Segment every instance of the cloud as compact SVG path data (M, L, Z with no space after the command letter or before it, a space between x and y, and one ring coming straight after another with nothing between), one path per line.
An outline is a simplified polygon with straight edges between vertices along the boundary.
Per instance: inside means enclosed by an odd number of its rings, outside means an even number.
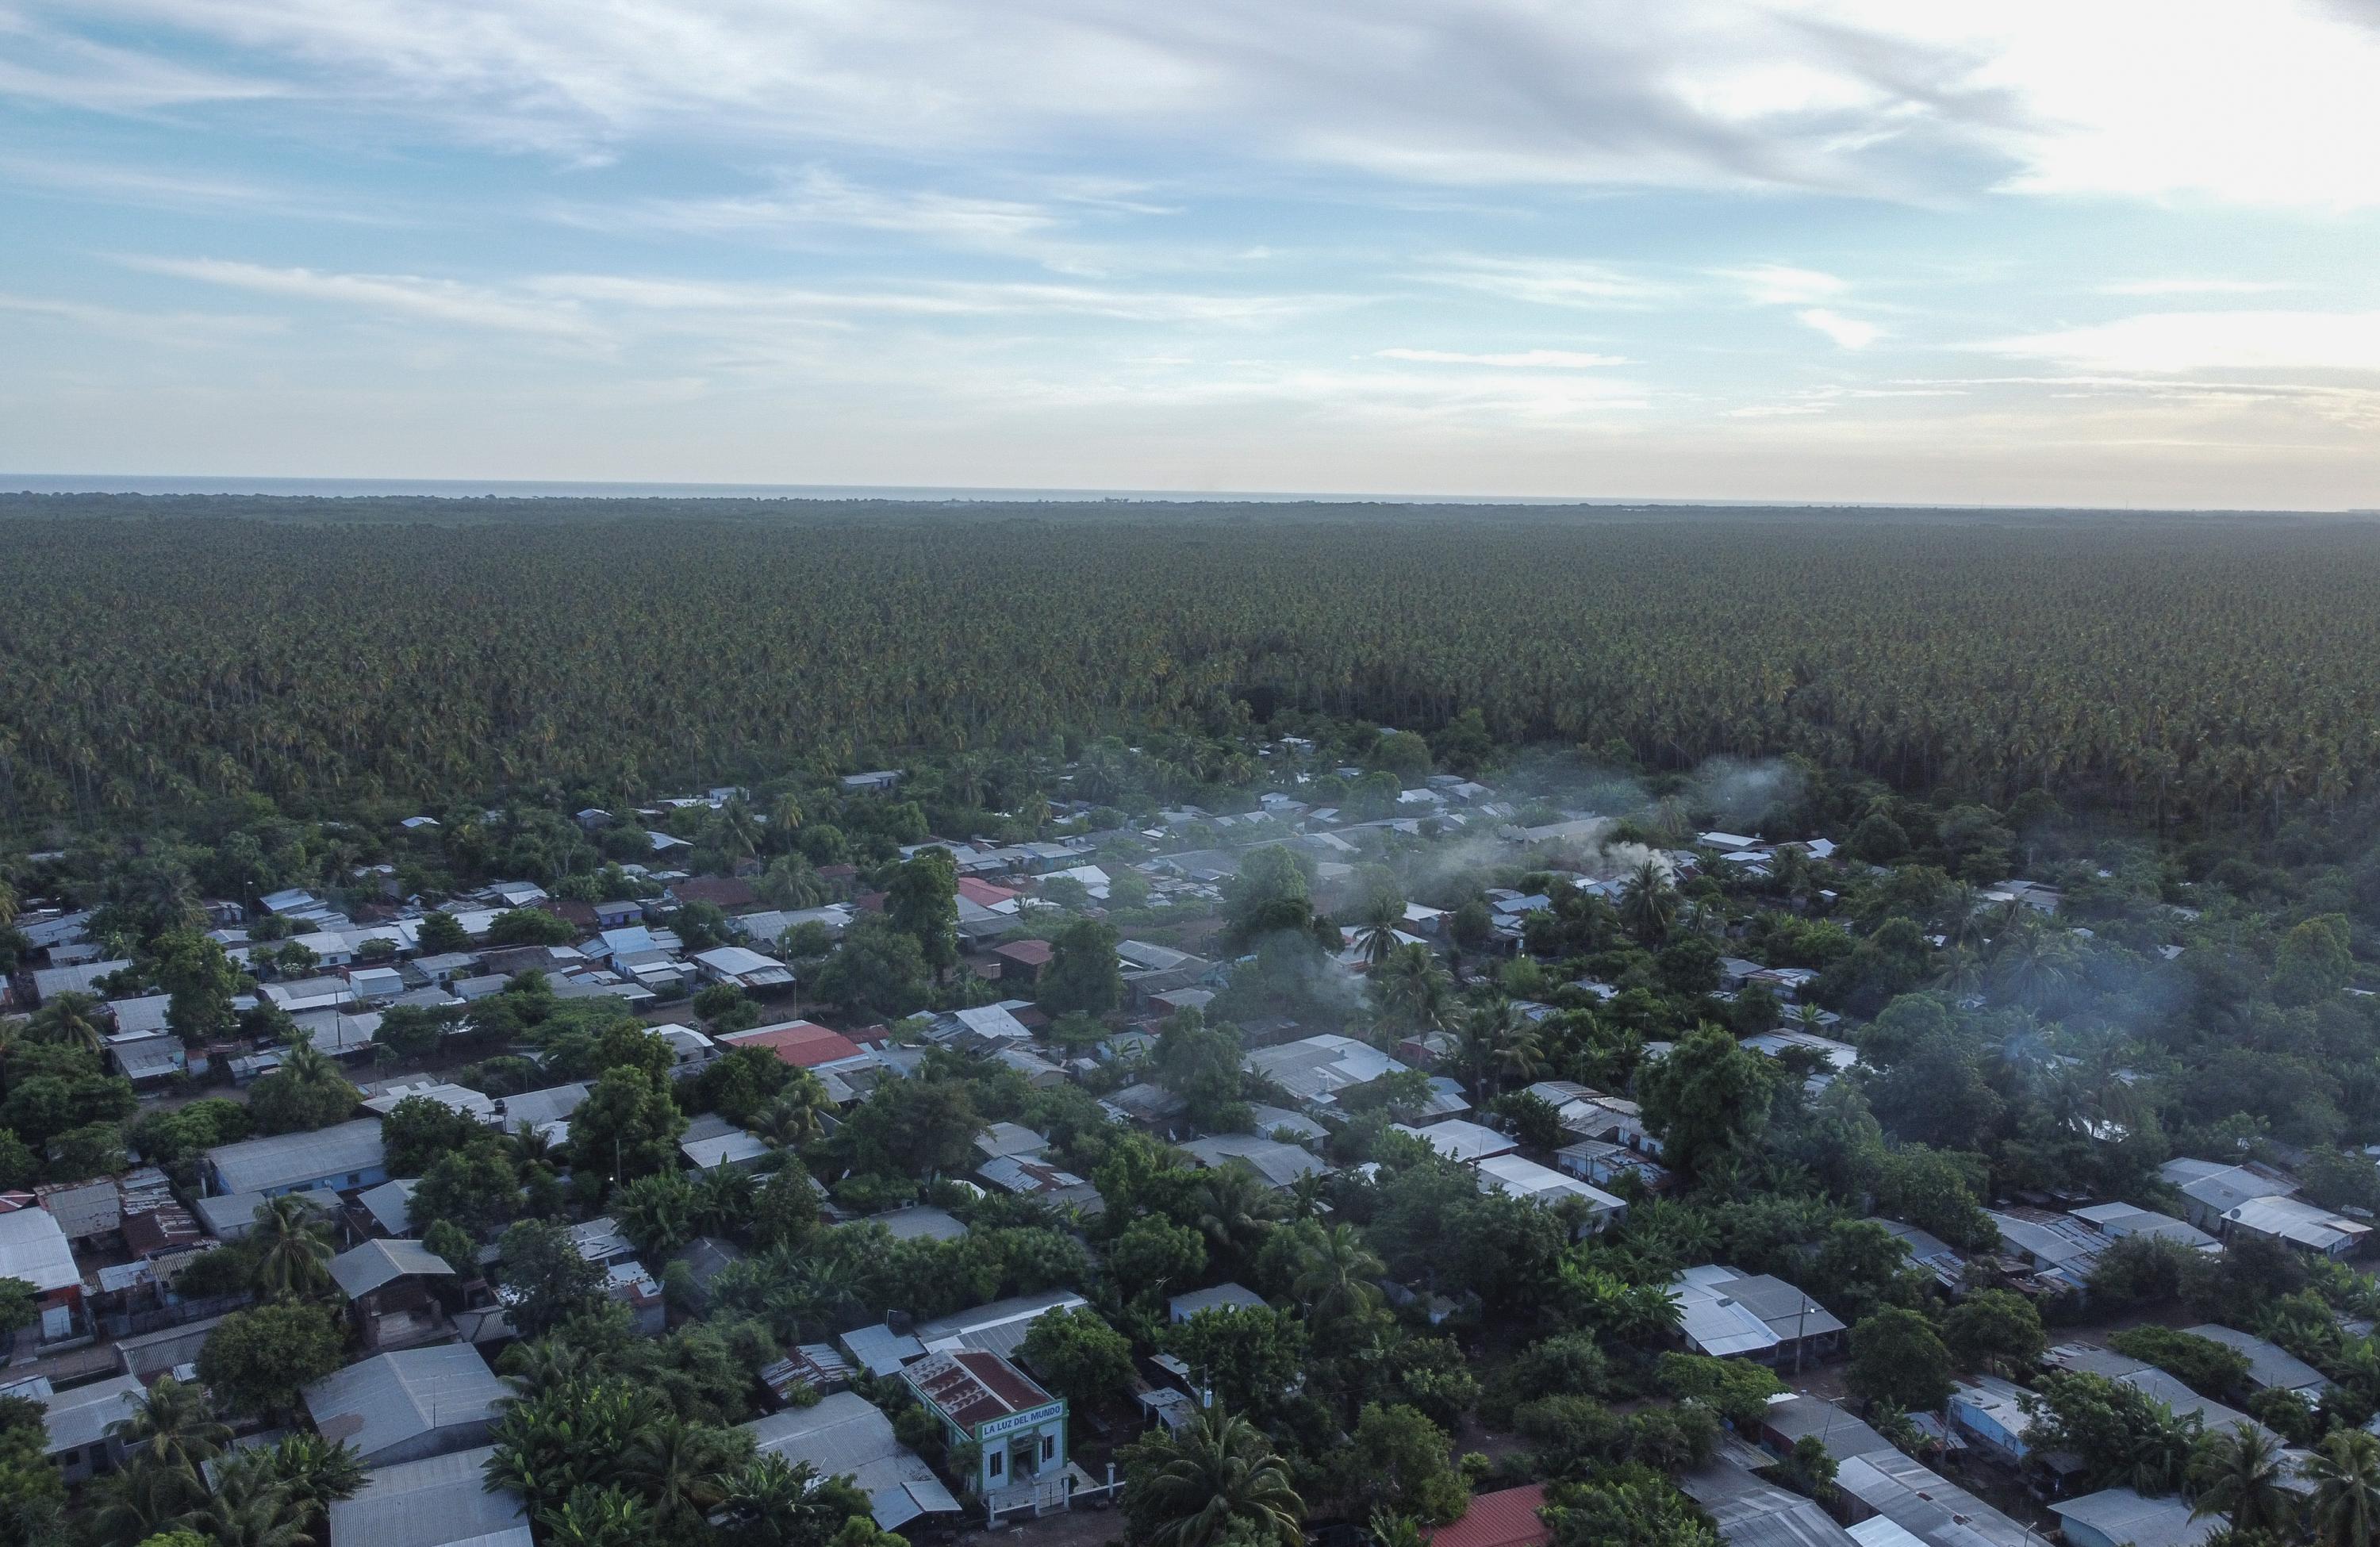
M1747 299L1758 304L1781 305L1804 305L1824 301L1847 292L1849 284L1837 276L1818 271L1783 265L1771 264L1714 271L1716 276L1742 286Z
M2091 372L2150 375L2216 372L2290 371L2380 372L2380 311L2225 311L2145 313L2102 323L1984 342L1971 347L1996 355L2047 360Z
M1417 362L1510 369L1574 370L1635 364L1625 357L1541 348L1510 353L1464 353L1409 348L1390 348L1374 351L1375 358Z
M2252 294L2268 293L2295 287L2283 282L2210 278L2163 278L2116 282L2097 286L2097 293L2117 296L2147 297L2203 294Z
M1833 311L1822 308L1808 308L1796 312L1797 319L1804 324L1823 334L1841 348L1852 350L1864 349L1881 336L1882 330L1874 323L1843 316Z
M252 293L479 328L534 335L585 343L596 340L598 332L579 310L566 302L535 301L504 290L413 275L334 273L221 260L128 257L122 262L142 271Z
M1447 257L1418 275L1426 280L1535 304L1587 309L1629 309L1645 307L1671 297L1670 288L1597 263L1465 254Z

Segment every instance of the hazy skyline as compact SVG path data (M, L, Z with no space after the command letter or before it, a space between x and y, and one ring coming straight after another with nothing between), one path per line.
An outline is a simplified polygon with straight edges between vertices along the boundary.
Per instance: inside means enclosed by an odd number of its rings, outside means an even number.
M36 472L1363 492L1420 494L2276 506L2380 506L2380 305L2367 258L2380 224L2380 9L2362 1L1962 6L1528 3L1152 6L1079 0L859 5L528 0L0 0L0 469Z

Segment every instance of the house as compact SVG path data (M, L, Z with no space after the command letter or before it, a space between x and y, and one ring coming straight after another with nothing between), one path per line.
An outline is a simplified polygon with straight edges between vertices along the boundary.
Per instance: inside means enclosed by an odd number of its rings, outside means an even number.
M1479 1124L1462 1119L1448 1119L1422 1128L1403 1124L1394 1125L1395 1130L1423 1143L1439 1155L1462 1163L1474 1163L1493 1156L1512 1154L1520 1148L1517 1139Z
M491 1113L506 1133L541 1132L557 1144L567 1136L568 1119L588 1098L591 1087L580 1081L496 1098Z
M14 1278L32 1285L40 1311L40 1338L46 1343L75 1335L87 1328L83 1282L67 1235L56 1217L40 1207L21 1206L0 1214L0 1278Z
M419 1184L419 1179L406 1178L393 1180L359 1192L355 1200L378 1227L391 1236L405 1236L412 1234L409 1208L410 1196Z
M156 1035L170 1030L167 1013L171 1001L171 994L154 994L137 997L107 1001L104 1006L113 1019L117 1033L128 1036L137 1034Z
M1836 1488L1867 1514L1886 1517L1927 1547L2039 1547L2034 1534L2024 1526L1909 1456L1888 1447L1841 1461L1835 1480Z
M2268 1339L2218 1324L2205 1323L2185 1329L2189 1334L2216 1342L2243 1355L2249 1360L2248 1383L2255 1391L2289 1390L2318 1403L2332 1383L2313 1367Z
M2026 1437L2034 1418L2022 1408L2023 1388L1998 1377L1980 1375L1957 1384L1946 1408L1952 1426L2008 1463L2022 1462L2029 1452Z
M983 1052L1005 1045L1022 1045L1031 1042L1032 1033L1015 1016L1013 1006L1025 1005L1024 1000L1008 1003L972 1006L938 1016L927 1034L931 1041L972 1052Z
M259 991L264 998L292 1016L323 1010L334 1010L351 1004L356 996L346 979L334 976L321 976L308 979L263 983Z
M1789 1456L1803 1439L1815 1437L1837 1464L1856 1456L1892 1449L1891 1442L1875 1429L1833 1402L1811 1396L1788 1394L1770 1398L1760 1418L1755 1438L1763 1448L1781 1459Z
M1019 1124L1002 1121L993 1123L978 1134L974 1141L975 1147L985 1158L993 1160L1009 1157L1036 1157L1047 1154L1050 1142L1042 1135Z
M1966 1257L1927 1231L1910 1224L1873 1215L1865 1223L1878 1224L1904 1244L1912 1266L1930 1274L1938 1287L1954 1295L1964 1286L1968 1266Z
M2053 1346L2043 1356L2045 1363L2057 1370L2098 1375L2135 1389L2163 1404L2178 1417L2195 1417L2204 1431L2259 1431L2277 1445L2280 1443L2273 1431L2248 1415L2204 1397L2162 1370L2114 1351L2090 1345L2070 1344Z
M1000 979L1003 983L1019 982L1029 985L1037 981L1041 970L1049 965L1053 954L1053 948L1050 942L1041 940L1017 940L995 946L990 954L1001 963Z
M1768 1274L1748 1275L1724 1265L1709 1264L1682 1271L1671 1284L1682 1308L1679 1331L1689 1351L1716 1357L1746 1358L1771 1364L1829 1356L1839 1348L1845 1324L1795 1286Z
M671 897L680 905L705 904L715 907L727 914L754 908L759 899L748 882L735 877L704 876L675 883L669 889Z
M843 776L840 781L841 786L846 791L854 793L885 793L894 788L904 777L904 770L869 771Z
M866 1060L863 1049L845 1035L808 1020L795 1020L756 1027L743 1031L725 1033L715 1040L728 1048L757 1047L772 1051L781 1061L798 1068L815 1069L825 1066Z
M485 1486L486 1467L494 1447L480 1447L373 1469L366 1473L363 1488L352 1497L328 1505L329 1539L339 1547L532 1547L533 1538L524 1498L511 1490L489 1491Z
M1597 1233L1624 1215L1624 1200L1570 1175L1511 1153L1484 1158L1475 1165L1481 1192L1497 1192L1549 1207L1574 1202L1585 1205L1585 1214L1575 1233L1580 1236Z
M2070 1211L2070 1215L2094 1228L2112 1241L2137 1235L2175 1241L2192 1249L2210 1254L2220 1253L2222 1244L2213 1236L2180 1219L2125 1203L2115 1202Z
M917 1204L848 1222L851 1225L872 1225L883 1227L894 1240L929 1239L942 1241L958 1239L968 1234L968 1227L955 1216L942 1209L929 1205Z
M188 1070L188 1054L179 1037L166 1032L119 1032L106 1038L105 1054L122 1075L137 1086L152 1085L167 1081Z
M707 981L730 983L752 993L770 993L792 987L795 981L792 971L780 962L743 946L722 946L696 954L694 959Z
M1650 1192L1665 1192L1673 1179L1668 1169L1643 1154L1617 1142L1589 1139L1568 1145L1555 1152L1556 1166L1564 1174L1607 1188L1619 1183L1623 1176L1635 1176Z
M913 1334L922 1348L929 1352L965 1348L1013 1356L1035 1321L1053 1310L1072 1310L1088 1303L1070 1290L1054 1289L997 1301L917 1325Z
M494 1124L496 1101L481 1092L461 1085L427 1080L389 1086L359 1104L383 1119L406 1100L419 1098L431 1102L457 1115L482 1124Z
M366 1466L378 1467L422 1459L483 1445L501 1404L512 1395L470 1345L452 1344L382 1353L349 1366L303 1389L300 1397L318 1431L328 1441L352 1443Z
M933 1353L903 1370L903 1379L924 1406L941 1420L947 1442L954 1447L971 1444L978 1450L976 1475L964 1480L969 1491L984 1501L992 1519L1010 1509L1030 1507L1038 1514L1067 1505L1066 1402L1050 1395L1007 1358L992 1352L964 1349Z
M1538 1515L1546 1504L1546 1485L1538 1483L1472 1496L1464 1514L1450 1524L1426 1529L1422 1539L1432 1547L1542 1547L1551 1540L1551 1531Z
M381 1122L376 1118L359 1118L310 1132L295 1132L216 1147L205 1151L212 1193L258 1193L266 1197L320 1188L353 1190L388 1180Z
M37 1005L67 993L103 997L95 986L97 981L131 967L129 958L113 958L36 969L32 971L33 1003Z
M749 1172L771 1152L769 1144L715 1114L702 1114L690 1121L681 1139L681 1153L696 1170L708 1171L725 1166Z
M1696 1471L1681 1476L1677 1486L1711 1517L1726 1547L1864 1547L1811 1500L1767 1482L1747 1467L1723 1455Z
M2186 1220L2202 1230L2220 1235L2224 1216L2237 1206L2256 1199L2293 1196L2299 1189L2295 1182L2281 1173L2258 1163L2228 1163L2177 1157L2160 1167L2159 1177L2184 1196Z
M1320 1034L1247 1053L1242 1061L1245 1070L1275 1082L1308 1109L1332 1106L1342 1090L1406 1070L1406 1066L1364 1042L1342 1035Z
M455 1277L454 1267L416 1240L374 1238L333 1258L329 1265L332 1277L348 1301L349 1314L364 1348L382 1350L412 1347L451 1335L452 1327L432 1289L433 1281Z
M1056 1206L1075 1208L1091 1216L1103 1212L1104 1201L1093 1184L1056 1165L1042 1155L1003 1155L984 1163L975 1174L990 1186L1008 1194L1032 1197Z
M42 1405L46 1453L56 1465L63 1480L70 1484L114 1470L125 1457L122 1444L108 1434L110 1425L130 1417L146 1394L141 1382L130 1374L119 1374L63 1393L55 1392L48 1377L38 1375L0 1389L0 1395L32 1400Z
M2090 1275L2113 1241L2094 1228L2069 1216L2034 1208L1985 1212L1998 1230L2003 1250L2024 1260L2034 1273L2068 1290L2087 1291Z
M871 1516L880 1529L900 1530L927 1516L956 1515L962 1506L919 1456L898 1441L884 1412L854 1393L831 1394L814 1405L774 1413L741 1426L752 1435L759 1456L782 1456L789 1462L808 1464L820 1477L847 1476L869 1499Z
M1171 1297L1168 1302L1170 1321L1174 1323L1185 1322L1201 1311L1266 1308L1267 1303L1262 1297L1236 1283L1227 1283Z
M1329 1130L1312 1118L1288 1109L1253 1102L1247 1105L1249 1119L1248 1132L1265 1137L1305 1145L1328 1137Z
M2150 1499L2129 1488L2115 1488L2074 1499L2052 1502L2048 1506L2059 1518L2068 1547L2196 1547L2225 1528L2220 1515L2193 1516L2190 1504L2175 1494Z
M271 1200L265 1194L253 1191L200 1197L192 1200L192 1209L202 1227L218 1240L227 1243L242 1239L256 1228L256 1212ZM338 1200L331 1190L293 1192L312 1212L327 1220L335 1213Z
M1253 1135L1235 1134L1202 1137L1179 1146L1201 1168L1217 1169L1234 1163L1247 1166L1270 1188L1277 1189L1290 1187L1305 1177L1328 1171L1329 1167L1308 1151L1299 1146Z
M2217 1229L2226 1238L2240 1233L2277 1239L2300 1249L2338 1259L2350 1256L2361 1250L2372 1233L2372 1225L2288 1196L2269 1196L2252 1199L2235 1206L2222 1214Z

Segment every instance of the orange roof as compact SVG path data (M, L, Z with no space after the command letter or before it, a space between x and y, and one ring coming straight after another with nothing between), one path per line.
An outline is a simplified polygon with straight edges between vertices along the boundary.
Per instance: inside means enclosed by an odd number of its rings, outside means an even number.
M1453 1523L1427 1531L1424 1538L1432 1547L1540 1547L1550 1540L1551 1532L1536 1512L1546 1504L1546 1490L1543 1484L1533 1484L1474 1497L1465 1514Z
M760 1047L773 1051L781 1061L796 1067L808 1068L858 1055L862 1050L851 1039L831 1029L803 1020L723 1035L719 1040L735 1047Z
M959 895L981 907L991 907L999 903L1014 899L1020 895L1015 890L1000 886L973 877L961 877L956 883L956 891Z

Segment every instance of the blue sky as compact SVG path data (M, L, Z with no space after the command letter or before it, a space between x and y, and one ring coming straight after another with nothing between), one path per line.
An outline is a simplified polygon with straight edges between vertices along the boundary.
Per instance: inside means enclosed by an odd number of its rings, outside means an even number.
M22 472L753 481L1642 497L2338 507L2380 506L2379 11L2364 0L1609 5L1602 0L1153 5L1117 0L0 0L0 469Z

